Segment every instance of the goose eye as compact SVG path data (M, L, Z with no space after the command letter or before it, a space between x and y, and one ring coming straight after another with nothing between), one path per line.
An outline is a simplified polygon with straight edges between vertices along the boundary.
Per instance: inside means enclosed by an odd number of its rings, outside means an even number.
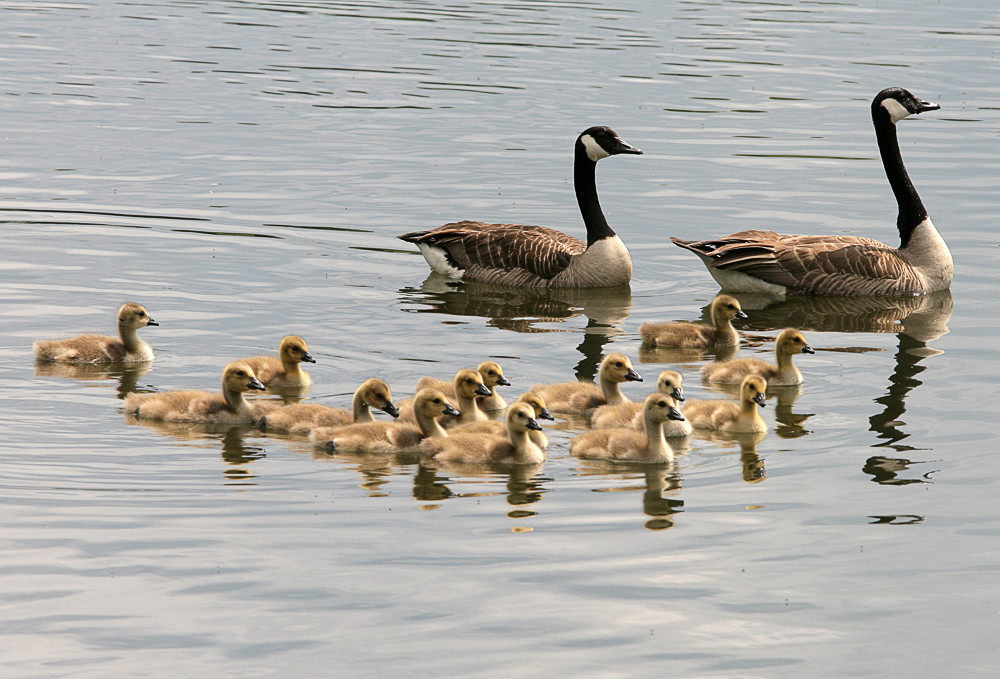
M139 311L138 314L139 317L145 317L146 315L147 314L143 311Z
M433 401L433 403L438 404L442 403L441 402L441 400L437 398L436 397Z
M667 407L667 406L666 402L662 401L661 400L658 404L659 407Z
M244 371L240 370L235 373L239 376L243 377L247 375L246 374Z
M616 362L615 365L617 367L623 367L623 363L621 362Z

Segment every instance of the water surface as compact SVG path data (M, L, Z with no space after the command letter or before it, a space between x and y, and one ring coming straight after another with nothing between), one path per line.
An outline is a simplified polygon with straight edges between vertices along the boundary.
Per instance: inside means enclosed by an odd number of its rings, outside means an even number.
M0 219L7 255L0 259L0 353L3 615L3 664L13 676L284 676L293 665L303 676L632 676L664 671L694 677L855 676L995 676L998 587L997 337L998 45L1000 21L983 3L635 2L328 3L168 2L155 3L0 3ZM641 350L637 330L643 320L701 319L717 288L698 260L667 241L762 227L793 233L849 233L895 242L895 210L874 143L868 104L878 89L900 84L943 108L900 123L900 142L911 176L957 261L951 292L910 300L768 300L745 296L744 354L768 357L781 327L801 326L818 354L799 358L805 385L773 393L764 414L773 429L759 442L694 437L673 466L627 467L576 461L567 449L580 424L557 421L545 465L510 471L442 467L407 458L333 456L251 429L130 425L118 409L131 390L216 389L222 365L242 355L274 352L285 333L301 334L317 359L310 399L343 406L362 379L378 374L403 398L421 374L447 375L492 356L511 379L510 398L534 382L592 377L603 352L628 354L647 381L627 391L639 400L664 366L682 370L689 397L719 396L699 382L697 368L712 357ZM397 234L462 218L541 224L583 234L571 183L572 140L593 124L608 124L646 154L603 160L597 182L605 212L632 252L636 276L628 290L531 292L453 283L435 276ZM125 300L141 301L162 325L143 331L158 359L143 369L69 370L33 365L32 339L112 329L114 310Z

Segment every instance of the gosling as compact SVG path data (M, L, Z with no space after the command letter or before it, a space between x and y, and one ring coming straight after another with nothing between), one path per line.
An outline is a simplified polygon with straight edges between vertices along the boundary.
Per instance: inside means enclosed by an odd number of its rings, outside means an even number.
M618 462L659 463L671 462L674 458L674 452L664 436L663 423L670 421L683 421L684 417L675 407L676 402L671 396L657 392L648 396L642 405L643 429L642 433L630 428L619 428L603 429L586 432L575 438L570 445L570 451L574 456L585 459L598 459Z
M135 303L126 303L119 308L117 315L118 338L103 335L91 334L60 340L36 340L33 346L35 356L38 361L66 363L135 363L153 361L154 354L150 346L137 336L138 329L148 326L158 326L142 305Z
M444 415L458 416L459 412L450 404L442 393L435 389L421 389L413 398L413 409L417 424L378 421L357 423L338 427L323 427L314 429L310 435L310 441L317 447L338 453L382 453L415 452L423 439L448 436L437 420Z
M629 428L639 431L643 430L643 403L630 402L613 406L609 405L603 406L595 410L591 418L591 426L596 429L615 428ZM671 370L664 370L659 375L657 381L657 392L671 397L676 401L684 401L681 373ZM688 436L692 432L690 423L684 419L679 420L669 420L663 423L664 435L668 438L672 438Z
M685 322L677 323L645 323L638 329L644 344L650 346L700 348L738 345L740 340L739 334L732 326L732 319L746 319L747 315L742 310L738 300L728 295L718 295L711 304L711 313L712 325Z
M731 400L717 400L691 401L685 406L684 414L695 429L708 429L734 434L767 432L768 425L761 416L757 406L764 407L767 381L759 375L749 375L741 382L739 403Z
M476 368L483 380L483 384L492 392L490 396L477 398L478 404L481 409L487 411L504 410L507 406L505 399L497 393L496 386L510 386L510 381L506 378L500 365L493 361L484 361ZM436 379L425 375L417 382L417 389L426 388L437 388L447 397L451 399L456 397L452 383Z
M632 364L626 356L618 353L611 353L602 361L598 373L600 386L587 382L571 382L546 385L542 384L534 385L530 390L543 398L551 411L564 413L589 414L602 405L616 405L630 401L621 391L620 384L627 381L642 381L642 377L632 368Z
M302 362L312 363L316 362L309 352L306 342L299 336L289 335L284 338L280 344L278 357L270 356L251 356L241 360L252 368L260 381L267 387L271 389L294 389L308 387L312 381L310 376L301 366Z
M793 363L792 357L797 354L814 354L815 352L807 343L802 333L794 329L785 329L778 336L775 343L776 366L760 359L748 358L709 363L700 369L704 378L713 383L729 383L736 384L742 382L745 377L751 374L759 374L772 386L784 386L802 384L802 374Z
M457 425L449 430L449 434L466 433L488 433L502 436L506 431L506 423L496 418L484 421L480 421ZM555 418L547 408L544 400L536 394L527 391L519 397L517 402L527 404L532 407L535 419L555 420ZM548 438L541 429L533 429L528 432L531 439L539 448L546 450L549 444Z
M214 424L242 424L256 422L268 404L249 404L244 397L245 392L265 389L264 385L256 378L251 368L245 363L236 361L227 365L223 371L221 382L222 394L191 390L175 391L160 393L133 393L127 396L123 404L124 411L139 419L156 420L169 422L209 423Z
M545 460L545 452L531 440L528 432L540 430L540 426L534 418L534 410L530 404L518 402L510 406L507 413L507 437L486 433L466 433L450 434L444 438L426 439L420 445L421 451L441 462L452 463L512 465L537 464Z
M477 397L490 395L490 391L485 385L481 376L476 370L468 369L462 369L457 372L453 380L452 387L460 416L442 418L441 425L447 428L465 423L490 420L489 416L479 408ZM415 422L414 401L407 399L399 403L401 421Z
M392 400L391 391L387 383L377 378L372 378L363 382L354 393L351 410L330 407L312 403L296 403L283 406L267 414L260 422L261 429L271 432L307 435L313 428L342 426L353 423L376 421L371 411L373 406L395 418L400 415Z

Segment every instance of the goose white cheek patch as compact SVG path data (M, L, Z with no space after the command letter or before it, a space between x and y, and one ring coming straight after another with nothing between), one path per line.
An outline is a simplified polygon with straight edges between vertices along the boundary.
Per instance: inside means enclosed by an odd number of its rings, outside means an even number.
M886 99L881 104L884 109L888 112L893 123L896 123L901 120L910 115L910 113L904 106L894 99Z
M586 150L588 157L594 162L607 157L610 155L606 150L601 147L593 137L588 134L581 137L581 140Z

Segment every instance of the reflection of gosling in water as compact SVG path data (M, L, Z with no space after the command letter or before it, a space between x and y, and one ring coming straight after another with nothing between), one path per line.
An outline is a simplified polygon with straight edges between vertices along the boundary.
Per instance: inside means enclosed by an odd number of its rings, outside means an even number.
M793 355L802 353L811 354L816 353L807 343L802 333L794 329L785 329L778 336L775 343L775 352L777 365L770 364L762 360L754 358L735 359L728 361L709 363L701 368L701 373L708 381L716 383L739 383L749 374L760 374L772 387L802 384L802 375L792 360Z
M496 419L460 424L448 430L450 434L483 432L503 436L507 430L506 422ZM532 407L535 419L555 420L555 418L547 408L543 399L535 393L527 392L518 397L517 403L525 403ZM528 433L532 441L544 451L548 446L549 442L547 437L541 429L530 429Z
M450 433L447 438L428 439L420 444L421 451L442 462L492 464L536 464L545 460L545 454L541 448L531 440L528 432L540 430L540 426L534 418L534 410L528 403L516 402L507 409L507 436L480 432Z
M417 424L378 421L351 424L340 427L323 427L314 429L310 435L310 442L331 452L356 453L388 453L414 451L423 439L448 436L437 420L444 415L458 416L459 412L452 407L441 392L435 389L422 389L414 396L412 407Z
M716 346L739 345L739 335L732 325L733 318L746 319L747 315L742 311L739 302L729 295L719 295L713 301L710 309L712 325L685 322L675 323L643 323L638 332L646 345L654 346L707 348Z
M615 428L630 428L639 431L643 429L643 411L644 403L631 402L613 406L609 405L598 408L594 413L591 419L591 426L596 429ZM669 396L677 401L684 401L681 373L671 370L664 370L659 375L657 381L657 392ZM666 421L663 425L664 435L668 438L688 436L691 432L691 424L684 419Z
M767 386L766 380L758 375L749 375L743 381L740 388L740 399L738 403L730 400L717 400L691 401L685 405L684 414L695 429L709 429L730 433L743 433L764 432L769 428L756 407L765 407L765 393Z
M137 330L142 327L159 325L150 316L142 305L134 303L125 303L119 310L117 316L118 338L103 335L91 334L60 340L37 340L34 344L34 352L37 360L51 362L80 363L144 362L154 360L154 355L150 346L138 337Z
M570 445L570 452L575 456L586 459L598 459L618 461L656 463L673 461L674 453L664 436L663 423L671 420L680 421L684 418L675 406L676 402L674 398L665 394L655 393L648 396L642 406L643 432L622 428L602 429L586 432L575 438Z
M284 338L280 344L278 357L270 356L254 356L240 359L251 367L257 377L265 386L273 389L288 388L302 388L310 385L312 380L308 373L301 368L301 362L315 363L314 358L309 354L306 342L298 336L290 335Z
M351 410L330 407L312 403L298 403L283 406L267 414L260 422L261 427L270 432L282 432L303 435L318 427L327 427L342 426L353 423L376 421L370 409L375 408L383 411L395 418L400 414L393 403L390 389L387 383L377 378L371 378L362 383L354 393Z
M477 398L478 406L484 411L502 410L507 407L507 403L496 391L496 386L509 386L510 382L504 375L501 366L493 361L484 361L478 366L477 370L482 378L484 384L491 392L490 396ZM456 398L453 383L440 380L425 375L418 382L416 386L418 390L422 388L437 388L449 399Z
M222 374L222 394L190 390L146 394L132 393L124 401L123 407L126 413L133 414L136 418L172 422L192 422L222 424L240 424L253 422L259 418L263 404L249 404L244 397L245 393L252 390L264 390L265 386L258 381L249 366L237 360L227 365Z
M621 391L620 384L626 381L642 381L642 377L633 369L630 360L622 354L612 352L601 362L598 373L600 386L587 382L569 382L546 385L542 384L534 385L530 390L543 398L551 411L560 412L588 414L597 407L608 404L613 405L630 402Z

